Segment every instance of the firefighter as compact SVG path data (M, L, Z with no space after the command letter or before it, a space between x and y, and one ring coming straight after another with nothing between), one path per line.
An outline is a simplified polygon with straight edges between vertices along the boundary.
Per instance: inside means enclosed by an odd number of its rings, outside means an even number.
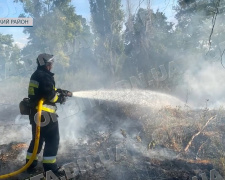
M36 71L32 75L30 79L29 87L28 91L28 95L30 99L30 104L32 104L30 113L29 117L32 128L32 139L30 145L28 149L26 159L27 163L31 157L33 151L35 139L36 126L35 119L37 116L37 106L40 99L44 98L45 100L44 105L43 103L41 122L45 122L45 117L44 119L43 113L48 114L50 118L50 122L45 126L41 127L40 136L39 149L38 147L37 157L40 152L45 141L45 145L43 155L43 161L42 161L45 172L51 170L55 175L59 176L63 175L64 171L59 167L57 165L56 161L56 157L58 150L60 136L59 135L59 130L56 111L57 108L55 103L59 103L62 104L66 101L66 97L57 93L57 89L55 87L54 75L51 71L53 65L54 59L53 55L43 53L38 56L37 61L38 66ZM28 173L34 172L36 166L38 162L36 157L36 159L28 169Z

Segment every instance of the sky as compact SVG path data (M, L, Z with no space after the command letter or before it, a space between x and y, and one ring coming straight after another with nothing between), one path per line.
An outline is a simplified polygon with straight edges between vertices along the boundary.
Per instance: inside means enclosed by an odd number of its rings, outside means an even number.
M0 18L11 18L18 17L22 12L23 14L23 7L21 3L13 3L13 0L1 0L0 5ZM155 11L158 9L164 12L167 17L169 22L170 21L175 22L174 13L175 15L175 13L172 7L175 5L177 0L151 0L151 8ZM23 27L0 27L0 33L5 34L12 34L16 44L21 48L25 46L27 42L27 39L28 35L24 34L23 31ZM85 18L86 18L89 23L91 19L90 15L89 0L72 0L72 5L75 6L76 14L81 15ZM133 0L131 0L132 4L132 8L135 12L138 6L139 6L139 0ZM122 7L125 11L126 7L126 0L122 0ZM140 1L144 1L143 2L140 7L146 7L146 0L140 0Z

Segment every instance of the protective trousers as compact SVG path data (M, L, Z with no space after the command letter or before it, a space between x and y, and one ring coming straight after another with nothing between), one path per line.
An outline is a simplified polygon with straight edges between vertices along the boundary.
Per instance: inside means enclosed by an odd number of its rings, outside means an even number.
M40 136L39 146L38 148L37 157L40 152L42 148L44 141L45 143L45 145L43 155L43 161L42 161L44 169L45 172L50 170L54 171L53 172L57 170L58 167L56 161L56 157L58 150L60 136L59 138L59 130L58 123L57 119L54 119L54 123L49 112L50 122L45 126L41 127ZM37 111L32 111L29 117L30 121L30 123L32 126L32 140L31 140L29 148L28 148L26 160L28 162L29 158L30 159L33 152L34 145L35 141L36 129L36 124L34 120L35 116L35 115ZM36 156L36 159L32 164L30 167L31 169L37 166L38 160ZM45 122L44 116L42 114L41 121L41 122Z

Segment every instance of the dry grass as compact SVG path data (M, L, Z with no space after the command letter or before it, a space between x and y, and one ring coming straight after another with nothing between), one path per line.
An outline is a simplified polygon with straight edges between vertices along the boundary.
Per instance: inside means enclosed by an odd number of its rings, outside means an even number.
M140 117L139 119L143 125L143 129L148 141L148 145L152 146L152 142L154 142L154 147L157 146L162 146L171 149L179 154L181 158L185 158L187 162L204 163L208 163L212 162L217 168L221 172L225 172L225 156L224 152L225 148L225 141L223 140L225 136L225 132L223 127L225 127L222 116L225 112L225 108L221 108L217 110L202 109L196 110L191 110L190 108L176 107L166 106L159 110L152 113L147 111L141 110L135 111L134 109L126 111L126 115L133 117Z
M24 143L20 143L18 144L12 145L12 149L15 150L21 150L29 148L28 147L28 145Z

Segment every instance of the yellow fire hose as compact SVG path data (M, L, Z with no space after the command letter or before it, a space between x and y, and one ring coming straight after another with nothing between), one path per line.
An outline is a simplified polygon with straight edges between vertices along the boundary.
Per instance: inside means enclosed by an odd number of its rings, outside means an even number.
M2 175L0 175L0 179L6 179L17 175L27 170L36 158L37 153L39 144L40 134L40 130L41 118L42 106L44 102L44 99L42 99L39 101L38 108L38 119L36 127L36 131L35 142L34 149L31 157L25 166L18 170L14 172L8 174Z

